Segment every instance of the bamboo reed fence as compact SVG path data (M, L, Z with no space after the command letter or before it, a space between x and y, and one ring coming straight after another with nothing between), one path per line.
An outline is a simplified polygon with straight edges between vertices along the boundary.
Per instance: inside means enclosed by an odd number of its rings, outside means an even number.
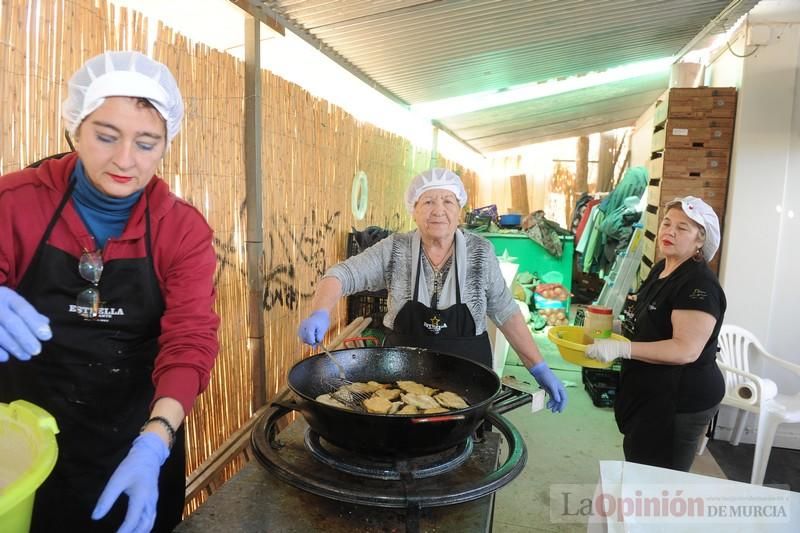
M346 237L351 228L376 225L402 231L411 228L402 195L412 176L430 166L431 152L414 147L408 140L356 120L343 110L264 70L262 74L262 148L265 290L263 301L268 389L270 397L284 387L288 368L310 352L296 339L296 325L307 313L315 285L324 271L345 256ZM175 76L187 107L182 130L166 154L160 172L174 192L200 209L216 233L214 241L218 259L216 312L221 316L219 356L208 389L199 397L187 421L187 474L193 471L254 414L252 368L247 349L247 285L245 248L244 99L244 65L238 59L196 43L159 23L152 56L167 65ZM2 109L0 133L0 171L5 175L47 155L67 151L60 114L68 79L86 60L108 49L148 50L148 20L139 13L108 4L105 0L3 0L0 8L0 90ZM352 181L358 171L366 172L369 182L369 206L364 221L355 221L350 209ZM460 171L470 193L476 193L476 174L439 157L438 164ZM341 305L333 334L344 325L345 308ZM233 463L223 475L230 476L241 464Z

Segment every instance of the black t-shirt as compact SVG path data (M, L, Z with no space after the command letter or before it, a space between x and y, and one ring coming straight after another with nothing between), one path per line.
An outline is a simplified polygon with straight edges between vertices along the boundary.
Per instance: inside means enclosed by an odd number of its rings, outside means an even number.
M621 378L615 408L616 417L621 430L628 420L648 404L659 405L658 411L667 409L676 412L696 412L708 409L719 403L724 395L724 379L716 364L717 339L726 308L725 295L715 275L704 262L690 260L686 261L663 280L658 277L664 268L664 260L655 265L639 291L636 304L626 309L625 335L633 341L647 342L671 339L673 335L671 317L673 310L695 310L709 313L717 319L714 329L697 360L685 365L673 365L653 364L635 360L623 360ZM650 417L654 413L640 413ZM664 411L664 417L672 414Z

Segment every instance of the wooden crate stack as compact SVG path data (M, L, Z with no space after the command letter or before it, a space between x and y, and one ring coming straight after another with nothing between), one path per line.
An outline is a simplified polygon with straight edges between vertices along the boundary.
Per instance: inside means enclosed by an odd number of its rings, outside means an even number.
M650 178L647 192L648 204L645 215L645 239L640 278L644 279L657 259L656 237L665 204L677 197L694 196L702 199L712 207L720 218L720 224L724 220L728 185L729 164L732 145L737 93L735 88L702 88L674 88L668 91L663 98L656 103L652 144L652 156L648 166ZM719 272L719 253L710 264L713 271Z

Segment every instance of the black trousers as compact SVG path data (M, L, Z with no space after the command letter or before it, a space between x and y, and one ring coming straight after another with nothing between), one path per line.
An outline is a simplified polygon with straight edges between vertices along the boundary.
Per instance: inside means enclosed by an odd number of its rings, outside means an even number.
M706 431L711 420L718 411L718 405L706 410L693 413L676 413L673 442L673 469L688 472L693 464L699 444Z
M624 434L623 449L626 461L682 471L689 471L693 463L699 443L711 420L718 410L718 405L706 410L690 413L676 413L670 421L668 416L661 419L651 416L633 423L630 431Z

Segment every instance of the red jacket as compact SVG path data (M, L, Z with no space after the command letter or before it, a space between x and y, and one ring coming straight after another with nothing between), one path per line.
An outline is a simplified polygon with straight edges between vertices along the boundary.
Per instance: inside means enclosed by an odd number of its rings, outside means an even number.
M191 205L172 194L164 181L155 175L145 189L145 194L149 195L153 262L166 309L161 320L160 350L156 360L152 378L155 386L154 400L166 396L178 400L188 415L197 396L207 387L219 346L217 338L219 319L213 310L215 295L213 280L216 267L216 258L212 243L212 231L201 214ZM46 160L40 167L11 173L0 178L0 284L15 289L22 280L48 224L64 194L77 160L77 154L71 154L59 159ZM129 221L120 237L108 239L103 252L104 260L145 257L145 202L140 200L133 208ZM78 258L84 249L93 249L95 245L90 233L70 201L66 205L50 237L50 244Z

